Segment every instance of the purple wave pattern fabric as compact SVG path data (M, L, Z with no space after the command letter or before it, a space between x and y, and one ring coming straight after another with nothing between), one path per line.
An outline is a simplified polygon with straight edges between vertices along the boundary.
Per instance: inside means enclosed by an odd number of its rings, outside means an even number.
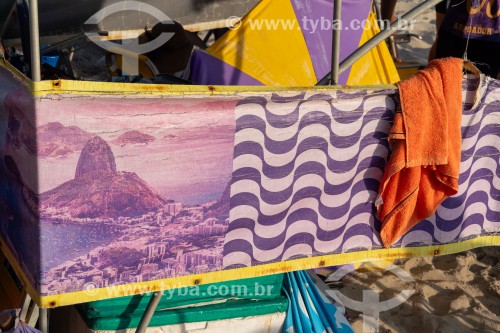
M230 222L224 243L223 264L225 268L248 266L316 255L340 253L357 250L382 248L379 237L380 223L375 216L374 203L389 151L387 137L395 107L395 91L384 91L330 92L326 94L301 94L293 96L251 97L241 101L236 108L236 129L230 204ZM445 201L434 216L420 223L398 241L394 247L450 243L477 236L500 232L500 189L498 155L500 148L500 130L498 126L500 111L500 83L484 78L477 91L481 99L479 106L471 109L469 90L475 90L477 86L469 80L464 83L463 146L459 193Z

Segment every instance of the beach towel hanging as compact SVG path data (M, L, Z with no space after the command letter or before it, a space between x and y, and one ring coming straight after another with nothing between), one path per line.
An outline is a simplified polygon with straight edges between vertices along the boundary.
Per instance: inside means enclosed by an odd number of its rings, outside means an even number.
M382 222L381 239L387 248L422 220L434 214L441 202L458 191L458 178L460 173L462 97L461 83L462 79L462 59L448 58L432 61L426 68L410 78L398 83L400 102L389 135L389 140L392 145L392 153L384 172L377 201L377 214Z

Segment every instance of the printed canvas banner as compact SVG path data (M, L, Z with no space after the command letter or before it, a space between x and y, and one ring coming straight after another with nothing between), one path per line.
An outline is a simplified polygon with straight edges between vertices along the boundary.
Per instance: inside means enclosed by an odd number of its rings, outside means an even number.
M175 286L221 281L373 258L389 258L457 251L476 246L498 244L500 183L498 170L500 90L498 81L471 79L465 81L464 91L477 92L482 103L473 108L465 101L463 119L463 147L459 193L445 201L434 216L418 224L390 249L383 249L379 237L380 223L375 216L374 203L389 151L387 139L396 103L394 90L343 90L312 88L293 91L239 88L164 88L105 83L72 85L71 81L45 82L35 88L35 98L25 85L5 68L0 68L0 133L0 234L3 248L13 259L43 306L55 306L142 292L145 285L154 290ZM116 286L130 286L115 293L107 291Z

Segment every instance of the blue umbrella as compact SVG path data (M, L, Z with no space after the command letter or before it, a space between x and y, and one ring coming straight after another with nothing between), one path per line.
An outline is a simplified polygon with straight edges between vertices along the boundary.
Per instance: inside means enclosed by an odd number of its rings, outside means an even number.
M304 271L297 271L291 273L285 274L284 285L284 289L289 299L289 306L283 330L284 333L321 333L325 332L346 333L354 333L353 329L344 316L341 306L337 306L330 301L324 293L317 288L308 274Z

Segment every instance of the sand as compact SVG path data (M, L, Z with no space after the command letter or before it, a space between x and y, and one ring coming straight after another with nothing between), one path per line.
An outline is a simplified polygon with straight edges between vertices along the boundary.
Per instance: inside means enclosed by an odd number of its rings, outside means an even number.
M436 34L435 21L435 11L431 8L416 18L412 27L413 28L404 32L412 33L422 37L422 39L412 38L410 43L404 44L399 44L399 49L402 60L410 62L411 61L416 61L423 64L426 64L428 58L429 50L435 39ZM403 1L398 1L395 10L395 15L399 17L422 1L408 0Z
M414 282L405 282L390 271L365 265L342 279L342 286L338 290L349 298L362 301L363 297L363 290L380 290L380 301L391 299L402 290L414 291L413 295L405 302L380 314L380 332L422 332L426 333L437 332L446 333L469 332L500 332L500 280L500 247L487 247L457 254L396 260L394 264L409 274ZM363 319L359 312L346 309L355 332L363 332Z

